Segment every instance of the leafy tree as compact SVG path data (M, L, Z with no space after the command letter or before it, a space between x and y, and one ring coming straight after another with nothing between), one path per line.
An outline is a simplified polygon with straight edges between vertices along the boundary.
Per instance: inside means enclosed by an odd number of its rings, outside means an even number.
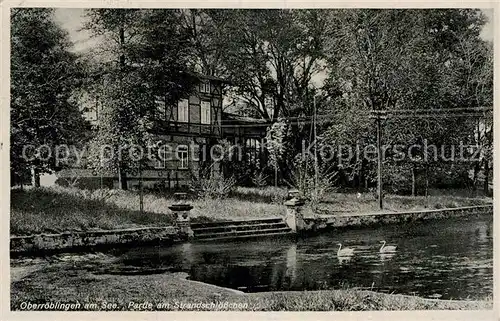
M478 106L479 101L472 101L476 96L471 88L483 88L486 95L489 82L483 86L471 81L480 69L481 55L464 52L463 38L470 42L470 48L480 48L484 46L478 36L484 21L479 10L342 10L332 14L329 33L332 40L328 49L328 63L331 73L326 85L329 100L336 116L335 121L327 132L330 139L349 144L359 140L374 143L375 138L373 121L366 117L370 110L416 110L397 118L390 118L384 123L383 145L404 144L408 147L413 144L422 145L424 140L437 146L456 144L462 141L466 144L471 141L474 131L470 117L454 118L452 123L448 118L460 112L451 112L443 117L431 117L442 108L461 108ZM429 166L447 166L442 161L435 163L417 161L395 162L390 152L384 166L405 166L411 170L413 178L412 187L415 192L415 174L417 169L429 173ZM363 161L351 165L355 174L363 168ZM471 68L472 64L467 62L467 57L476 59L477 65ZM424 111L429 117L417 117L417 110ZM420 160L427 159L420 150Z
M191 10L189 17L192 22L188 24L193 36L198 64L202 65L202 70L230 78L234 83L236 93L246 101L253 111L253 116L275 121L280 116L289 116L297 106L302 106L306 92L311 83L311 77L318 72L321 66L325 16L323 10L211 10L195 11Z
M451 112L441 113L441 118L414 121L414 126L413 136L418 135L418 139L422 140L424 135L427 140L440 148L453 145L479 143L479 136L475 134L479 119L475 117L456 117L457 115L467 113L468 108L491 106L492 92L492 65L488 66L488 44L480 38L480 31L485 22L484 17L480 10L462 9L458 10L431 10L422 12L422 19L424 23L421 51L424 55L416 60L418 73L413 73L414 89L408 96L408 103L415 108L428 109L430 113L441 108L452 108ZM445 171L449 176L459 172L467 172L470 168L469 163L459 163L455 160L450 163L441 161L423 164L425 171L426 181L429 171L429 165L434 173ZM453 108L461 108L454 112ZM486 115L487 120L491 115ZM474 167L478 170L478 164Z
M413 84L411 80L415 57L419 53L415 50L421 38L413 32L419 28L418 14L411 10L365 10L338 10L331 13L328 33L331 40L326 48L328 64L331 71L325 85L329 104L335 106L333 124L327 129L326 136L332 143L343 146L350 146L353 150L357 145L362 149L369 144L375 144L375 127L368 115L371 110L392 109L399 107ZM343 171L348 171L351 179L358 176L358 184L373 176L370 172L372 165L363 158L352 157L350 162L343 164ZM343 158L349 155L338 155Z
M184 9L181 14L182 18L182 25L189 36L190 49L189 66L194 70L206 75L221 77L227 76L227 70L224 63L226 43L226 31L231 21L218 17L223 15L225 10L197 9Z
M87 27L96 35L110 40L105 43L102 52L107 53L108 61L100 65L103 67L95 71L92 79L97 79L89 90L98 96L105 112L101 115L94 142L92 167L102 170L109 170L119 173L120 188L127 189L127 173L137 174L146 165L147 157L135 157L130 148L133 144L143 151L152 151L150 155L157 155L157 151L150 148L154 145L153 137L150 133L154 130L154 120L158 113L156 101L160 100L167 106L175 101L183 94L191 90L194 79L187 73L188 35L180 25L181 13L177 10L93 9L87 11L88 20ZM112 157L106 163L99 160L101 146L109 146Z
M446 76L446 84L443 88L444 94L453 105L464 107L491 107L493 103L493 55L492 44L479 38L480 27L484 22L482 15L471 16L471 24L464 27L459 32L449 27L446 31L450 32L450 37L455 43L454 50L450 52L451 57L448 61L449 72ZM481 117L460 120L460 127L455 123L454 129L469 128L469 143L484 146L484 153L477 161L473 162L473 185L475 189L480 169L484 166L485 180L485 192L488 192L489 161L487 160L492 153L487 152L492 149L492 140L487 138L492 136L492 113L486 113Z
M27 172L30 168L34 171L35 185L39 185L39 174L52 172L59 168L54 155L57 145L71 145L79 142L86 127L73 95L75 89L81 84L82 74L82 67L78 62L76 56L69 51L70 45L67 35L53 20L53 9L23 8L13 8L11 13L11 173L14 180L18 179L22 181L30 176ZM42 149L39 158L32 154L33 149L26 149L27 157L23 157L23 148L29 144L37 148L43 144L49 147Z

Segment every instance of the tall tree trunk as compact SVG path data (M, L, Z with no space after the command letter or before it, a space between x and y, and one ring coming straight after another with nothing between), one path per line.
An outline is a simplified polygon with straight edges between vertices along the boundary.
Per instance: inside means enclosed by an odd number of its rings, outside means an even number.
M485 159L484 172L484 179L483 188L485 195L489 195L489 173L490 171L489 164L488 160Z
M477 185L478 175L480 171L480 163L478 162L476 162L474 166L473 173L473 191L476 191L477 189Z
M119 188L123 190L128 190L127 178L126 173L120 165L120 167L118 171L119 187Z
M362 173L363 177L364 189L366 191L368 191L369 185L369 170L367 162L365 158L363 158L362 161Z
M276 163L274 166L274 183L275 187L278 187L278 167Z
M122 26L119 31L119 35L120 41L121 51L119 59L120 59L120 64L122 68L125 66L125 56L123 50L124 45L125 41L125 38L124 29Z
M359 173L359 179L358 190L360 190L364 187L365 181L364 164L363 159L361 162L361 165Z
M35 187L40 187L40 175L38 170L34 167L32 167L32 185Z
M123 70L125 66L125 56L124 52L125 36L125 32L123 27L120 27L119 32L121 51L119 59L120 59L120 65ZM123 168L123 163L122 165L120 160L120 163L118 171L119 184L119 188L123 190L127 190L128 188L127 179L126 174Z

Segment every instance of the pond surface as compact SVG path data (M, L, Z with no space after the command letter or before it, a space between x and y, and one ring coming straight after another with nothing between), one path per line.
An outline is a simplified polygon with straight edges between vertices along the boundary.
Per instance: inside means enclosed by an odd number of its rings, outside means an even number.
M272 239L238 242L180 244L170 247L146 247L136 248L121 256L121 264L131 266L156 267L188 272L191 279L241 290L246 292L360 288L389 293L407 294L430 298L453 299L483 299L493 294L493 217L485 215L468 219L446 220L400 225L390 225L378 228L337 231L330 231L320 235L297 240L289 239ZM339 242L345 246L356 250L351 258L338 258L337 251ZM379 254L380 240L386 240L388 244L398 246L395 254Z

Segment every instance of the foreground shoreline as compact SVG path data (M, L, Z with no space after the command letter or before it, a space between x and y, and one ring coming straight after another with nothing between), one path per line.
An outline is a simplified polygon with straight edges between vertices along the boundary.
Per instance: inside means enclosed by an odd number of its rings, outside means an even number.
M350 289L303 291L288 291L245 293L240 291L188 279L188 274L183 272L165 272L146 274L114 274L112 268L104 268L113 266L115 258L104 254L91 254L83 256L65 256L51 261L37 260L25 264L11 263L11 311L51 310L108 311L112 310L129 311L362 311L385 310L488 310L493 308L493 298L473 301L428 299L415 296L381 293L370 291Z

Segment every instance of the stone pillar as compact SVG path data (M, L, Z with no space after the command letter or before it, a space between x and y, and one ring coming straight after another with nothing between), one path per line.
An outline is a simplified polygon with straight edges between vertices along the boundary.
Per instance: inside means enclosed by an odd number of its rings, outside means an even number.
M181 234L185 235L189 238L192 238L194 234L190 226L189 211L194 207L189 204L186 200L187 193L175 193L176 202L168 207L176 216L176 225L179 229Z
M305 229L305 224L302 211L302 206L304 205L304 201L298 197L294 197L285 202L285 206L287 207L285 221L287 225L291 228L293 232L300 232Z

